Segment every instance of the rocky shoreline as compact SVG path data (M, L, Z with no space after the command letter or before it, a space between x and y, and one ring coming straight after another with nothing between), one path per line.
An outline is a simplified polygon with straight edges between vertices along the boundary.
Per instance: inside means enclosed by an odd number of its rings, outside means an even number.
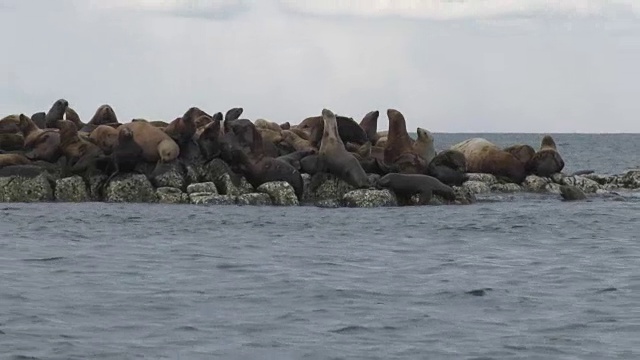
M63 177L56 167L48 169L36 166L25 166L23 173L0 177L0 202L86 202L218 205L292 206L304 205L323 207L385 207L401 205L392 191L385 189L357 189L333 175L322 173L313 175L303 174L304 192L302 199L298 199L291 184L283 181L267 182L254 189L243 177L233 173L221 159L215 159L203 165L190 165L183 167L172 165L153 177L137 173L123 173L109 180L106 175L98 175L88 178L77 175ZM428 205L464 205L476 202L476 196L495 193L519 193L524 192L556 195L560 200L561 186L569 186L577 188L588 195L607 195L621 189L640 191L640 170L630 170L618 175L567 175L558 173L549 178L529 175L521 185L499 181L497 177L490 174L468 173L462 186L453 186L456 198L453 202L434 195Z

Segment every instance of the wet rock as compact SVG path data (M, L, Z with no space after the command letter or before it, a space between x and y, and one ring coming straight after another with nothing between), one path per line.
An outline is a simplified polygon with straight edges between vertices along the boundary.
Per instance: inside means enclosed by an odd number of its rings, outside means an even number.
M555 173L550 177L551 181L557 184L564 184L564 180L566 177L567 176L561 173Z
M347 193L356 189L344 181L331 174L325 173L317 173L311 177L311 180L307 190L303 196L303 200L306 201L316 202L322 200L336 200L341 201L346 193Z
M171 187L179 189L185 189L187 183L186 182L183 169L178 161L174 161L166 164L159 164L155 170L150 177L151 182L154 186L158 188L163 187Z
M116 176L110 181L105 190L105 201L110 202L150 203L157 202L157 198L156 193L151 183L144 174L122 174Z
M560 188L560 193L563 199L567 201L571 201L584 200L586 199L586 196L584 192L579 188L575 186L567 185L561 185Z
M88 190L90 201L98 202L103 201L104 197L104 193L106 182L108 178L106 175L95 175L88 178Z
M237 180L234 180L230 174L224 174L214 182L220 194L232 196L237 196L254 192L255 191L253 187L247 181L244 177L236 175L233 177L237 177Z
M493 192L510 193L521 192L524 190L523 187L517 184L513 183L497 183L490 186L490 190Z
M440 198L443 204L469 205L476 202L476 198L475 194L467 188L463 186L451 186L455 194L455 201L451 202L442 198ZM438 196L434 195L434 198L439 198Z
M383 207L398 206L397 200L394 194L390 191L386 189L382 190L358 189L349 192L344 195L343 200L344 205L348 207L358 207L362 208Z
M200 182L201 175L202 169L202 165L194 164L187 164L184 168L184 178L187 184L192 184Z
M640 170L631 170L622 175L617 178L616 183L620 186L629 189L636 189L640 188Z
M534 175L528 175L525 179L522 185L525 191L536 192L547 192L547 185L551 183L550 179L541 177Z
M24 177L18 176L0 177L0 201L5 202L45 202L54 200L54 192L52 184L54 178L47 173L43 173L34 177Z
M187 186L187 192L188 194L199 193L208 193L214 195L218 195L218 192L216 186L213 182L206 182L202 183L195 183Z
M241 195L236 198L236 203L239 205L266 206L273 205L271 198L268 194L264 193L251 193L249 194L245 194Z
M282 181L274 181L265 183L259 186L257 190L258 192L265 193L269 195L274 205L283 206L295 206L300 204L296 196L293 188L288 182Z
M484 182L479 181L475 180L471 180L464 182L462 186L463 187L467 189L471 192L475 194L480 194L489 193L491 190L490 185Z
M467 181L475 181L484 183L488 185L491 185L499 182L495 175L483 173L467 173L466 176L467 177Z
M231 196L225 195L218 195L210 193L193 193L188 195L191 203L197 205L235 205L235 198Z
M586 193L594 193L602 187L595 181L582 176L569 176L564 178L564 181L563 185L575 186L579 188Z
M157 199L159 203L170 204L183 204L189 202L189 198L187 194L183 193L180 189L169 187L161 187L156 190Z
M87 186L84 180L81 176L74 176L56 180L55 191L55 200L61 202L85 202L91 200Z

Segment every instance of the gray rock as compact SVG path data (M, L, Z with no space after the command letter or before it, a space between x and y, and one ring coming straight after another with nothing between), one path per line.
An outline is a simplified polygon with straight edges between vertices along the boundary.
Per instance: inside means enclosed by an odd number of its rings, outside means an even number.
M337 208L341 207L341 203L339 200L335 199L327 199L323 200L319 200L314 203L315 207L326 208Z
M443 204L450 204L450 203L458 205L468 205L476 202L476 198L475 194L467 188L463 186L451 186L455 194L455 199L453 202L440 198ZM439 198L438 196L434 195L434 198Z
M195 183L187 186L187 192L188 194L197 193L210 193L218 196L218 192L216 186L213 182L205 182L203 183Z
M201 175L202 169L202 165L194 164L186 164L185 169L184 178L187 184L192 184L200 182Z
M0 201L5 202L46 202L54 200L54 191L52 186L53 178L49 173L42 173L34 177L27 178L18 176L0 177Z
M561 186L562 185L552 182L547 183L544 188L541 192L545 193L556 194L560 194L561 192L560 188Z
M245 194L241 195L236 198L236 203L239 205L268 206L273 204L271 198L268 194L264 193L251 193L249 194Z
M215 184L220 194L232 196L237 196L254 192L254 188L248 183L244 177L238 176L239 181L237 183L233 181L231 175L225 173L216 180Z
M597 174L593 173L595 174L592 174L584 175L584 177L594 181L601 185L604 185L614 183L616 180L616 176L609 175Z
M493 192L509 193L520 192L524 191L523 187L517 184L513 183L498 183L490 185L490 189Z
M617 176L616 183L621 187L629 189L636 189L640 188L640 170L630 170L621 176Z
M586 193L594 193L602 187L595 181L585 177L581 176L569 176L564 178L564 182L563 185L575 186L579 188Z
M562 173L555 173L550 177L551 181L557 184L564 184L564 180L566 177L567 176Z
M154 186L158 188L163 187L171 187L179 189L185 189L187 184L185 178L183 169L178 161L174 161L166 164L160 164L155 170L151 176L151 182Z
M319 173L312 176L310 183L303 196L303 201L316 202L322 200L334 200L341 201L346 193L347 193L356 189L344 181L331 174L325 173Z
M74 176L56 180L55 191L55 200L61 202L85 202L91 200L90 195L85 182L81 176L76 175Z
M106 182L108 178L106 175L95 175L88 178L88 189L90 200L91 201L99 202L104 200L104 193Z
M150 203L157 202L157 198L155 190L150 182L145 175L137 174L121 174L113 178L107 186L105 190L105 201L110 202Z
M193 193L188 195L191 203L197 205L235 205L235 198L231 196L225 195L218 195L210 193Z
M466 175L467 177L467 181L475 181L484 183L488 185L490 185L498 183L498 180L495 175L483 173L468 173Z
M169 187L161 187L156 190L156 193L159 203L168 204L184 204L189 202L189 198L187 194L183 193L180 189Z
M382 190L358 189L346 193L343 198L343 203L348 207L372 208L373 207L383 207L398 206L397 200L394 194L390 191L386 189Z
M299 201L295 194L293 187L287 182L283 181L274 181L265 183L259 186L257 190L258 192L265 193L269 195L274 205L281 206L295 206L299 205Z
M208 182L213 182L217 184L218 179L225 174L233 173L228 164L226 164L223 160L219 159L214 159L201 166L198 170L200 177L201 181Z
M541 177L534 175L528 175L525 179L522 185L525 191L536 192L547 192L547 185L551 183L550 179Z
M567 185L561 185L560 188L560 192L563 199L569 201L585 200L586 196L584 192L579 188L575 186Z
M470 180L465 182L464 182L462 186L463 187L467 189L471 192L475 194L480 194L489 193L491 190L490 185L487 183L475 180Z

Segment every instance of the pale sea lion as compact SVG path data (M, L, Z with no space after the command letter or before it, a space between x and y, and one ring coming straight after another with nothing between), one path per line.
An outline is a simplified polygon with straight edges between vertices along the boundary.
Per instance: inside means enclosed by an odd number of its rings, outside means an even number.
M419 127L417 129L417 139L413 144L412 148L415 153L420 156L425 160L427 164L431 162L436 155L434 144L434 139L433 135L429 131Z
M546 135L542 139L540 148L526 165L527 172L542 177L549 177L554 174L560 172L564 168L565 164L557 149L555 142L550 135Z
M431 199L433 194L439 195L448 200L455 200L455 194L452 188L444 184L437 179L428 175L414 174L405 174L391 173L380 178L377 182L377 187L386 188L392 191L399 199L403 203L409 203L412 196L418 194L419 196L419 205L426 205Z
M312 146L310 141L302 138L296 133L290 130L283 130L282 132L283 140L297 151L305 151L314 149L316 148Z
M149 122L143 121L138 121L129 123L123 124L119 128L129 128L133 133L134 140L143 150L143 157L145 161L152 162L169 162L175 159L179 156L180 150L178 144L168 135L162 130L153 126Z
M464 154L467 168L467 172L476 173L486 173L505 178L515 183L520 184L526 177L525 167L516 157L483 138L472 138L452 146L450 150L455 150Z
M273 131L278 132L282 131L282 128L276 123L263 119L259 119L255 120L254 125L259 129L268 129Z
M111 126L105 125L99 125L90 133L89 138L96 144L100 147L105 154L110 154L117 143L118 139L119 130Z

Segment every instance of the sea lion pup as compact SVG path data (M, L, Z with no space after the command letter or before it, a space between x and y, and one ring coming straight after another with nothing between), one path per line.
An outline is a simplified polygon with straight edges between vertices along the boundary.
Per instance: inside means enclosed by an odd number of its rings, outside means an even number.
M236 108L232 108L227 111L224 117L223 128L223 129L225 133L229 131L230 131L230 124L241 116L243 112L243 108L242 107L238 107Z
M378 138L377 133L377 122L380 114L378 110L372 111L366 114L361 121L359 125L365 132L369 141L373 144L377 143Z
M308 156L313 155L317 153L316 149L309 149L305 150L301 150L290 153L289 154L277 157L276 160L283 161L290 165L294 168L299 171L301 170L301 166L300 161Z
M134 140L134 133L131 128L125 127L121 127L118 131L117 143L115 145L111 154L111 160L114 167L114 171L105 183L108 184L111 179L121 173L134 172L137 164L144 160L143 154L144 152L143 148Z
M466 161L465 157L461 152L452 150L445 150L436 155L428 165L427 174L436 178L446 185L455 186L461 186L466 179Z
M236 165L250 184L256 188L264 183L274 181L286 181L292 186L298 199L302 199L303 191L303 181L300 172L286 162L282 161L270 156L265 155L261 136L252 122L248 121L236 120L231 125L233 133L239 138L243 139L248 146L248 151L244 149L236 147L232 147L233 158L238 159Z
M317 170L321 172L328 172L343 180L356 188L367 188L371 186L370 181L356 157L345 149L343 141L339 135L337 121L335 114L331 111L327 109L322 109L322 116L324 124L323 129L323 134L320 148L318 152Z
M78 135L78 130L73 122L68 120L57 120L56 125L59 130L60 138L60 150L66 159L66 165L72 173L77 173L95 169L98 160L104 158L104 154L98 145L84 139Z
M279 132L283 130L278 124L264 119L259 119L255 120L254 125L259 129L268 129L274 131Z
M392 109L388 109L387 114L389 121L389 133L388 140L385 147L384 154L384 163L397 169L397 172L404 173L425 174L427 169L427 161L413 151L413 142L406 130L406 122L404 117L398 110Z
M436 155L434 144L434 139L433 135L429 131L419 127L417 129L417 138L412 147L413 151L420 156L425 160L427 164L431 162Z
M402 203L409 203L412 196L418 194L419 198L418 205L426 205L431 199L433 194L439 195L448 200L455 200L455 194L452 188L444 184L437 179L428 175L414 174L406 174L390 173L380 178L376 184L378 187L390 189Z
M504 151L494 144L483 138L472 138L454 145L450 149L461 152L465 156L467 172L476 173L486 173L507 179L512 182L519 184L524 180L526 176L525 167L517 158L508 152Z
M129 128L133 133L133 139L143 150L142 158L146 161L164 163L175 160L179 156L180 150L178 144L167 134L162 130L153 126L149 122L143 121L132 122L120 125L120 128Z
M361 145L368 141L367 135L357 122L356 122L351 118L343 116L335 116L337 125L337 133L344 144L349 142ZM322 116L315 116L304 119L297 127L298 129L309 132L310 136L309 139L314 147L319 147L324 131L324 121Z
M531 146L524 144L513 145L505 148L503 150L513 155L524 164L527 164L530 159L535 155L535 150Z
M295 132L291 130L282 130L283 141L285 142L297 151L303 151L307 150L316 149L312 145L310 141L302 138Z
M89 122L80 129L78 130L81 132L89 133L94 130L97 126L101 125L105 125L114 123L118 123L117 117L112 107L107 104L99 106L95 113Z
M221 124L221 119L212 119L202 130L197 138L197 142L201 153L205 161L207 162L220 156L222 149L221 136L220 132Z
M105 125L98 125L89 135L89 139L100 147L105 154L107 155L111 154L115 145L117 144L119 131L115 128L111 126Z
M24 165L29 164L32 162L22 154L0 154L0 168L13 165Z
M540 148L530 160L526 163L527 172L542 177L549 177L553 174L560 172L565 166L564 161L558 152L554 139L549 135L545 135L542 140Z
M67 109L69 105L68 101L64 99L60 99L55 101L49 110L46 114L45 119L45 128L56 128L56 122L63 119L65 115Z

